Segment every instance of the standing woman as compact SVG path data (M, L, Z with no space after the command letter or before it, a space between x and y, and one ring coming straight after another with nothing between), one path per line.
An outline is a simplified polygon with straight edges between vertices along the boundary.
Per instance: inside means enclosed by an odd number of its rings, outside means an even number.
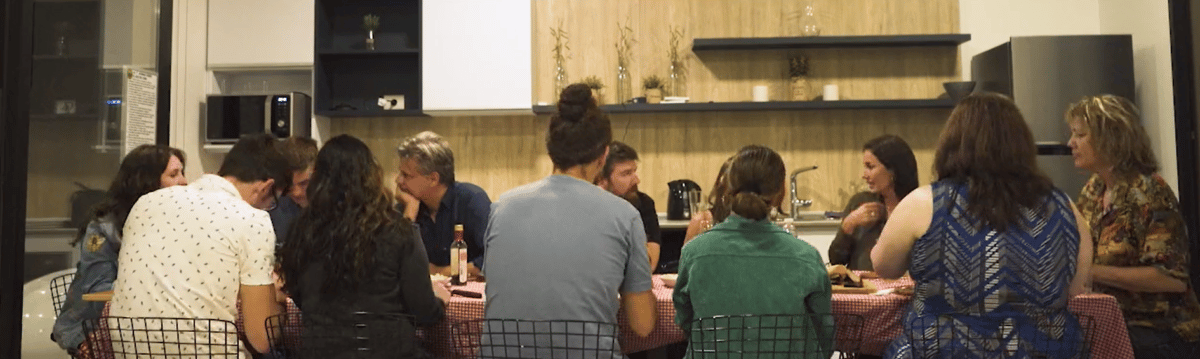
M871 253L875 271L884 278L897 278L910 271L915 287L910 309L902 320L902 334L889 346L885 358L969 358L994 357L1000 348L1016 349L1005 358L1073 358L1081 351L1081 329L1076 317L1066 309L1070 298L1085 291L1093 244L1069 196L1053 186L1051 180L1038 169L1033 135L1013 101L996 94L974 94L960 101L951 114L940 137L935 154L935 183L918 188L901 200Z
M1090 226L1096 250L1092 276L1095 291L1115 296L1124 313L1136 358L1190 358L1200 354L1200 305L1189 283L1188 236L1175 194L1158 173L1158 165L1142 126L1138 109L1127 99L1111 95L1088 97L1071 106L1065 116L1072 132L1070 142L1075 166L1094 173L1079 196L1079 209Z
M80 228L71 245L78 245L80 256L75 277L71 283L61 310L55 322L52 337L60 346L73 354L84 341L83 321L99 317L104 307L104 302L87 302L82 300L82 294L111 290L117 274L117 260L121 245L122 229L130 210L141 196L159 189L177 185L186 185L187 181L184 175L184 154L181 150L163 145L141 145L125 156L103 200L94 209L90 220L85 227Z
M445 303L451 297L443 284L430 282L426 255L422 241L417 237L414 226L392 204L392 194L385 188L382 169L366 145L354 137L342 135L329 140L319 151L307 193L309 205L294 224L281 251L284 290L300 308L307 322L324 325L334 333L350 332L358 321L355 311L383 315L411 315L417 325L432 325L443 319ZM379 357L427 357L417 342L413 323L398 320L387 327L386 333L372 332L372 337L381 336L389 339L367 343ZM334 358L342 354L353 354L353 347L345 348L323 348L322 357Z
M722 193L732 212L725 220L694 239L682 252L679 267L679 273L673 295L676 322L686 335L691 335L692 320L721 315L758 314L790 314L831 313L831 285L819 252L805 241L799 240L770 221L769 212L783 201L786 171L782 158L778 153L764 146L753 145L742 148L730 164L727 175L727 189ZM755 333L761 339L781 338L786 334L766 330ZM832 336L802 333L799 342ZM831 353L827 352L812 358L828 358ZM751 352L755 348L741 348ZM765 352L773 349L760 347Z
M863 177L868 187L868 191L860 192L851 197L843 213L847 213L828 251L830 263L835 265L842 264L853 270L873 270L870 254L878 239L888 219L900 201L919 185L915 157L907 143L900 137L893 135L883 135L867 142L863 147Z

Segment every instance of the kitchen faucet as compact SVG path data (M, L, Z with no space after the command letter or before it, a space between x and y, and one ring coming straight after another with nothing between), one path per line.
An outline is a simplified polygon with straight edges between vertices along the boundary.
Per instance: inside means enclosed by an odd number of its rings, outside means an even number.
M790 214L793 219L799 220L800 207L808 207L812 205L812 199L806 199L802 200L798 198L796 178L801 173L817 169L817 166L813 165L814 166L801 168L793 171L790 176L790 181L791 185L790 194L791 211Z

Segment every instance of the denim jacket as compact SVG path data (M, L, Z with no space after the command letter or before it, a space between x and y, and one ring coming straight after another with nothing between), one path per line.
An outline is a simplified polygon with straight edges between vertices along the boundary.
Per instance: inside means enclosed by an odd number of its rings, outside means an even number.
M86 337L81 324L84 320L100 317L106 303L82 301L82 294L111 290L117 274L117 263L121 242L110 216L90 221L77 246L80 252L80 260L77 266L76 276L70 285L60 313L56 319L53 329L52 336L59 346L71 352L77 349Z

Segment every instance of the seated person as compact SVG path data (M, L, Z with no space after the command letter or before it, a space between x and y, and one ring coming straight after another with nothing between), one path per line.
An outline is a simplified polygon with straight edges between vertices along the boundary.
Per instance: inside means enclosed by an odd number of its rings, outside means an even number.
M354 137L342 135L329 140L318 153L312 178L309 208L299 217L280 253L285 292L289 294L308 320L335 328L345 327L348 332L356 322L355 312L391 315L412 315L416 323L399 320L391 333L380 333L395 340L370 343L372 349L396 358L427 357L417 342L413 325L433 325L441 320L450 295L443 283L431 283L422 242L416 237L414 225L390 204L392 196L386 188L381 167L366 145ZM316 348L322 351L335 348Z
M547 149L555 170L550 176L507 192L495 203L487 231L487 254L484 267L487 277L485 319L577 320L618 324L618 307L623 307L629 326L637 336L647 336L654 329L657 313L645 243L645 232L638 212L629 202L611 195L594 184L604 165L612 133L609 118L597 108L590 89L585 84L573 84L563 90L556 114L551 116L547 138ZM567 345L555 338L554 345ZM589 328L594 334L599 328Z
M960 100L948 119L935 152L934 167L937 179L933 184L916 188L900 202L871 253L875 272L885 278L897 278L909 272L915 285L911 308L901 321L902 332L888 347L885 358L921 357L928 352L955 358L994 358L996 347L1013 349L1004 358L1076 358L1082 349L1079 321L1066 307L1071 297L1085 292L1092 255L1092 240L1081 217L1069 197L1038 169L1034 137L1014 102L998 94L975 94Z
M734 157L730 157L721 166L711 191L707 197L706 202L708 209L700 212L692 216L686 230L683 244L685 245L698 235L711 229L714 225L723 221L727 218L730 213L729 205L724 200L724 194L728 187L726 178L728 169Z
M805 241L801 241L770 221L769 212L783 201L786 171L781 156L767 147L752 145L741 149L728 168L727 189L721 194L731 206L732 214L708 231L697 236L682 250L677 281L674 289L675 321L687 336L692 334L693 320L721 315L758 314L792 314L831 313L832 288L820 253ZM786 330L786 333L761 330L754 334L760 339L780 339L788 333L799 336L796 351L809 334ZM732 351L773 351L785 348L751 347L738 347L734 344L727 348ZM817 338L831 338L832 321L822 320L818 324L831 331ZM813 358L829 358L831 350ZM826 342L824 348L833 348ZM697 348L711 350L717 348Z
M873 270L870 253L890 215L901 199L919 185L915 158L910 148L904 140L894 135L884 135L868 141L863 148L863 178L869 190L852 195L843 213L846 214L837 233L828 250L830 263L836 265L841 264L852 270Z
M293 222L308 205L306 193L317 152L317 143L314 139L299 137L290 137L283 140L280 144L280 150L286 162L292 177L292 184L285 195L278 200L275 207L268 210L276 235L276 248L281 248L291 226Z
M397 194L406 217L417 224L428 255L429 274L450 275L450 247L454 240L454 226L461 223L464 227L464 240L468 247L469 275L478 277L485 253L484 238L491 202L484 190L474 184L455 181L454 158L448 143L434 132L425 131L405 140L398 148L400 163L399 173L396 178Z
M266 318L282 311L286 298L277 295L272 273L275 261L275 235L266 209L273 206L276 199L289 184L291 177L276 145L278 141L270 134L244 135L226 155L216 175L207 174L187 186L170 187L142 196L131 209L125 225L122 247L109 314L113 316L196 318L215 319L233 322L242 317L246 339L254 351L261 353L269 349L265 325ZM243 346L240 354L248 359L250 352Z
M647 252L650 259L650 267L652 271L657 267L661 245L661 233L654 201L646 194L638 190L639 178L637 174L638 164L638 156L636 151L628 145L615 140L609 147L608 155L602 172L597 183L600 187L614 194L627 200L637 208L645 227Z
M118 254L121 247L122 230L131 209L139 198L148 193L167 187L188 184L184 174L185 155L181 150L163 145L141 145L125 156L103 200L94 209L89 222L79 230L76 237L70 244L78 246L80 255L76 275L69 286L62 308L55 321L52 337L59 345L73 355L86 338L82 326L83 321L99 317L106 303L82 301L82 294L111 290L117 273Z

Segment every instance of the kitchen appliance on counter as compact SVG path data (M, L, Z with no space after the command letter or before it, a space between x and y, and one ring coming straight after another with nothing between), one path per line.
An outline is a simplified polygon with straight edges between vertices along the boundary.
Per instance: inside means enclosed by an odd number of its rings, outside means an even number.
M209 95L207 99L207 120L205 125L206 142L210 144L231 144L237 142L241 135L249 134L270 133L279 138L284 138L294 136L309 137L311 126L311 99L307 94L296 92L267 95Z
M1008 42L974 56L971 61L973 78L980 86L979 90L1001 93L1012 98L1025 118L1037 142L1039 167L1052 179L1055 185L1073 197L1077 197L1090 175L1084 170L1075 168L1069 146L1070 130L1064 119L1064 114L1068 106L1088 96L1111 94L1135 100L1132 35L1082 35L1078 36L1047 36L1013 37Z
M693 212L701 200L701 188L696 182L686 179L680 179L668 182L668 188L667 219L674 220L690 220Z

